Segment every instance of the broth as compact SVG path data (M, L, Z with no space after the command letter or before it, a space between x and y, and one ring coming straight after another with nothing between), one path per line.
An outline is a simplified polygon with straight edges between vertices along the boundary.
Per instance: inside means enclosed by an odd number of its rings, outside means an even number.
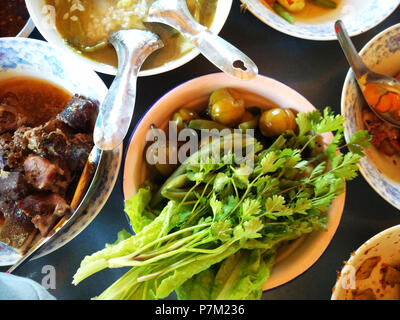
M163 41L165 46L151 55L144 64L142 69L152 69L179 58L192 50L193 46L181 35L175 30L167 26L155 23L144 23L143 20L147 13L148 8L154 0L132 0L128 1L114 0L74 0L70 1L46 0L47 5L55 7L56 11L56 17L55 21L57 29L66 42L80 54L95 61L117 67L117 56L112 45L107 44L108 37L117 30L134 28L139 29L146 29L158 34ZM202 24L208 27L212 25L217 5L217 0L187 0L188 7L194 17Z
M17 98L25 114L29 115L28 120L29 121L28 125L35 126L42 124L54 117L61 111L71 97L71 94L65 90L49 82L43 80L21 77L0 81L0 98L7 94L14 94Z

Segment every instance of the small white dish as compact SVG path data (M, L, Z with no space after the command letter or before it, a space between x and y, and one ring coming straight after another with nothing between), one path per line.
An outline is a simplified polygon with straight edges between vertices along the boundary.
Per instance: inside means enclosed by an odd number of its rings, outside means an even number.
M99 76L94 72L87 68L77 67L66 54L45 42L31 39L21 38L0 38L0 81L16 77L30 77L45 80L55 84L73 94L78 93L94 100L101 102L107 93L107 88ZM100 183L101 187L96 190L91 203L88 208L86 214L81 216L72 226L68 228L58 237L37 253L36 257L47 255L70 241L88 226L101 210L111 193L115 184L118 174L122 158L122 146L117 149L107 154L106 160L109 168L106 175L102 177ZM0 242L0 266L12 265L17 261L20 255L17 251Z
M373 189L383 198L399 210L400 208L400 173L399 169L400 157L398 156L389 157L378 151L375 147L372 146L366 150L366 157L361 159L359 167L361 173ZM393 76L400 72L400 23L385 30L376 36L364 46L360 53L361 57L367 66L376 72ZM363 108L367 107L364 99L356 81L352 70L350 69L347 74L344 84L341 101L341 111L346 120L344 125L345 131L345 137L347 141L356 131L365 129L362 119L362 112Z
M305 20L295 21L291 24L285 20L264 4L262 0L241 0L253 14L266 24L275 29L286 34L303 39L324 41L331 40L336 40L336 35L334 29L334 22L339 19L343 21L350 36L355 36L365 32L374 27L387 18L400 4L400 0L341 0L337 8L331 11L327 11L325 15Z
M190 108L196 108L205 103L212 92L219 88L230 87L241 89L261 97L259 106L266 108L266 106L277 105L303 112L309 112L316 109L303 96L287 86L275 80L260 75L250 81L242 81L228 76L222 73L217 73L200 77L184 83L173 89L158 100L147 112L137 125L132 135L126 154L123 176L123 186L124 198L128 199L136 193L140 184L146 179L146 166L143 154L146 143L146 135L152 123L161 128L169 120L174 112L183 106ZM327 213L329 218L328 228L327 232L315 232L294 242L291 246L284 248L278 256L271 275L263 289L267 290L284 284L292 280L306 271L317 261L327 248L340 222L345 200L345 193L334 200ZM330 134L325 137L328 142L333 136Z
M51 26L44 14L42 10L47 1L44 0L26 0L28 10L38 30L48 42L70 55L74 57L76 62L82 63L88 66L94 70L106 74L115 75L117 71L115 67L91 60L75 52L74 49L67 45L58 32L55 27ZM194 48L186 54L178 59L167 63L159 67L147 70L140 71L139 76L150 76L167 72L177 68L189 62L200 54L198 50ZM232 4L232 0L218 0L217 10L216 11L214 20L210 28L211 32L218 34L224 25L228 17Z
M360 292L371 288L377 300L400 300L400 285L396 285L392 286L384 284L383 277L385 265L399 268L400 264L400 224L391 228L385 230L371 238L352 254L349 260L346 262L334 287L331 300L353 300L353 290ZM357 271L362 264L368 259L375 259L379 260L368 278L360 280L356 278Z

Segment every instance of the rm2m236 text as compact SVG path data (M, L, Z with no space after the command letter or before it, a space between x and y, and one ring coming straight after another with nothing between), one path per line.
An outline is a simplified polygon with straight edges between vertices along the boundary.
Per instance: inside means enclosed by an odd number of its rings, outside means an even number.
M191 314L208 315L244 315L246 312L244 305L224 304L202 304L195 306L169 306L164 304L155 308L155 315L179 315L185 318Z

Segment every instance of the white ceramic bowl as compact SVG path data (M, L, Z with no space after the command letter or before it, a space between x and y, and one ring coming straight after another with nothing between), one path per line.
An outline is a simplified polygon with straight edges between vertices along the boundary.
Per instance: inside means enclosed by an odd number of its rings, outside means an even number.
M78 93L86 96L91 99L101 102L107 93L107 88L98 75L90 69L74 66L70 58L61 51L53 47L46 42L23 38L0 38L0 81L19 76L30 77L46 80L63 88L72 94ZM67 243L85 229L101 210L111 193L118 175L122 157L122 146L109 154L106 159L109 169L106 175L101 178L100 187L96 190L93 198L87 210L86 214L81 216L73 225L65 230L56 240L52 242L37 254L37 256L43 256L53 251ZM0 266L9 265L15 263L20 256L18 252L7 246L3 243L0 243Z
M115 75L117 71L115 67L94 61L84 57L75 52L71 47L67 45L58 32L55 27L52 27L42 13L42 9L45 4L46 0L26 0L28 10L36 26L45 39L53 45L74 57L76 61L90 66L93 70L107 74ZM147 70L140 71L139 76L149 76L163 73L177 68L187 63L199 55L200 52L196 49L192 49L192 50L180 58L165 64L159 67ZM218 0L218 5L214 20L210 28L211 31L217 34L220 32L228 17L232 4L232 0Z
M253 14L266 24L279 31L292 36L304 39L325 41L328 40L337 40L334 28L334 22L339 19L343 21L350 36L355 36L369 30L377 25L389 16L400 4L400 0L341 0L339 6L335 9L322 16L305 20L295 22L291 24L279 16L272 10L263 4L262 0L241 0Z
M294 90L275 80L266 77L260 76L248 81L243 81L229 77L221 72L201 77L187 82L173 89L156 102L138 124L131 139L126 155L123 177L123 188L125 200L129 198L135 194L139 186L146 179L146 165L144 161L143 152L145 145L145 137L151 124L161 128L170 118L175 111L183 106L193 108L204 105L212 92L219 88L226 87L234 87L259 95L257 106L266 108L276 104L282 107L291 108L303 112L309 112L316 109L306 99ZM313 265L325 251L337 229L341 218L345 200L344 194L334 200L328 212L329 219L328 232L316 232L300 239L291 246L282 251L278 257L270 278L264 286L264 291L286 283L300 275ZM328 142L333 136L330 134L325 137Z
M382 268L385 264L394 267L400 266L400 224L391 228L385 230L371 238L352 254L349 260L346 262L334 287L331 300L352 300L352 291L357 288L358 293L369 288L373 290L375 295L378 300L400 300L400 286L396 285L393 287L388 285L384 286L382 281L383 273L381 272ZM357 281L355 275L358 269L366 259L380 257L380 260L373 270L369 278Z
M34 30L35 26L32 19L30 17L24 26L21 30L16 36L19 37L29 37L29 36L32 32Z
M400 161L400 156L389 157L379 152L376 148L372 146L366 150L366 157L360 160L360 171L371 187L387 201L395 207L400 209L400 172L398 168ZM368 67L377 72L393 76L400 71L400 23L375 36L360 52L362 58ZM357 84L352 70L349 70L345 80L342 94L341 103L342 114L346 117L345 128L345 136L347 141L356 131L365 129L362 119L362 108L367 107L361 92Z

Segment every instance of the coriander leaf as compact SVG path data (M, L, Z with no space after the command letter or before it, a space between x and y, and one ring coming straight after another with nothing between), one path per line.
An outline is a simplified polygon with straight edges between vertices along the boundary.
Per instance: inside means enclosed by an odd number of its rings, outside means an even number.
M370 142L372 139L372 137L367 130L363 130L355 132L347 144L347 146L351 152L358 154L364 156L363 149L370 147Z
M276 219L277 217L284 216L288 216L293 214L293 210L286 206L285 203L286 202L283 196L274 195L266 200L265 205L266 212L266 216L272 219Z
M358 168L358 164L362 156L358 154L355 154L351 152L345 154L342 163L338 165L333 169L332 170L335 174L344 178L348 180L350 180L354 179L357 175Z
M233 232L232 228L232 224L230 220L221 220L212 224L211 229L212 233L215 237L223 242L225 242L232 238L232 232Z
M280 166L284 164L286 160L287 159L281 158L280 159L279 153L272 152L268 152L268 153L264 155L261 161L261 169L263 174L264 174L277 171Z
M243 223L245 235L247 239L252 239L261 237L261 235L262 234L258 233L263 227L264 226L261 220L257 218L253 218L253 219L246 221Z
M323 114L323 118L317 121L314 120L312 123L312 128L316 135L319 135L323 133L335 131L339 130L343 130L344 117L341 115L337 115L335 116L332 111L329 107L328 107L324 109Z
M261 204L259 200L252 199L248 198L247 198L243 201L242 206L242 219L244 220L248 220L255 216L261 212Z
M222 214L223 212L223 205L221 201L217 200L215 193L213 193L210 199L210 205L213 212L214 217L216 217Z
M213 188L216 192L220 192L221 191L230 183L230 179L225 173L221 172L219 172L216 176L213 184Z

